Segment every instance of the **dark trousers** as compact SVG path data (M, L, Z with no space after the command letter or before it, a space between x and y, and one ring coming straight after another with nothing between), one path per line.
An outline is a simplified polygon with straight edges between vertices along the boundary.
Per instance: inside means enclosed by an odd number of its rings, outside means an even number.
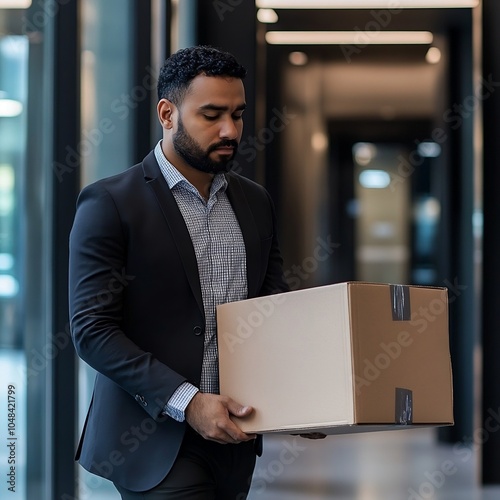
M255 464L256 458L254 445L253 441L237 444L229 444L223 445L204 439L188 427L186 434L175 463L169 473L161 483L151 490L143 492L133 492L114 484L124 500L137 500L141 499L164 500L246 500Z

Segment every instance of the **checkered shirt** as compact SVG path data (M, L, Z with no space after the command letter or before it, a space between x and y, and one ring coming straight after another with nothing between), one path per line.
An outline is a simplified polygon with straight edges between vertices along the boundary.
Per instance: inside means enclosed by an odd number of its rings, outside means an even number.
M208 202L203 198L196 189L164 156L160 140L155 149L155 155L162 173L176 201L185 222L192 241L197 261L205 316L204 350L200 386L199 391L215 394L219 393L218 371L218 357L216 327L216 306L223 303L246 299L248 294L246 271L246 255L244 242L240 227L226 193L227 181L222 173L215 175L211 187ZM185 381L174 393L165 407L165 412L174 419L183 421L185 408L199 389Z

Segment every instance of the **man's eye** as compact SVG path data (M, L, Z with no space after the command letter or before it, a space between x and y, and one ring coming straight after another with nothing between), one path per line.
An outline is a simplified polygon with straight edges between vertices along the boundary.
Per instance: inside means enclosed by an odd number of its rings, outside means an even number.
M214 121L218 119L218 115L204 115L205 119L206 119L210 121Z
M238 114L240 115L233 115L233 120L241 120L243 116L241 115L243 114Z

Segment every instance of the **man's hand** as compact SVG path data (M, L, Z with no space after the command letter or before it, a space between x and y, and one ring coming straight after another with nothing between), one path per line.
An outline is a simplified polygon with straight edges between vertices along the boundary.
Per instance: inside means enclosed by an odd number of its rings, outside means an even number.
M243 406L228 397L205 393L198 392L188 405L185 411L186 422L197 432L206 439L215 441L222 444L233 444L254 439L256 435L243 433L235 423L228 416L233 415L239 417L243 417L249 415L254 409L248 406Z
M327 435L319 432L311 432L311 433L291 434L293 436L299 436L303 438L316 440L319 439L323 439L327 437Z
M316 433L312 433L298 434L303 438L316 440L318 439L322 439L326 438L326 434L315 432Z

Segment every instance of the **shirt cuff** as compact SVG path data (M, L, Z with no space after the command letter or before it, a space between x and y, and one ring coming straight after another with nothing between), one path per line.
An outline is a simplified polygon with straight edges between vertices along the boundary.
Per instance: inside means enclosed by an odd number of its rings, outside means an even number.
M183 382L175 391L170 398L164 408L164 413L179 422L183 422L185 419L185 410L188 405L199 389L188 382Z

